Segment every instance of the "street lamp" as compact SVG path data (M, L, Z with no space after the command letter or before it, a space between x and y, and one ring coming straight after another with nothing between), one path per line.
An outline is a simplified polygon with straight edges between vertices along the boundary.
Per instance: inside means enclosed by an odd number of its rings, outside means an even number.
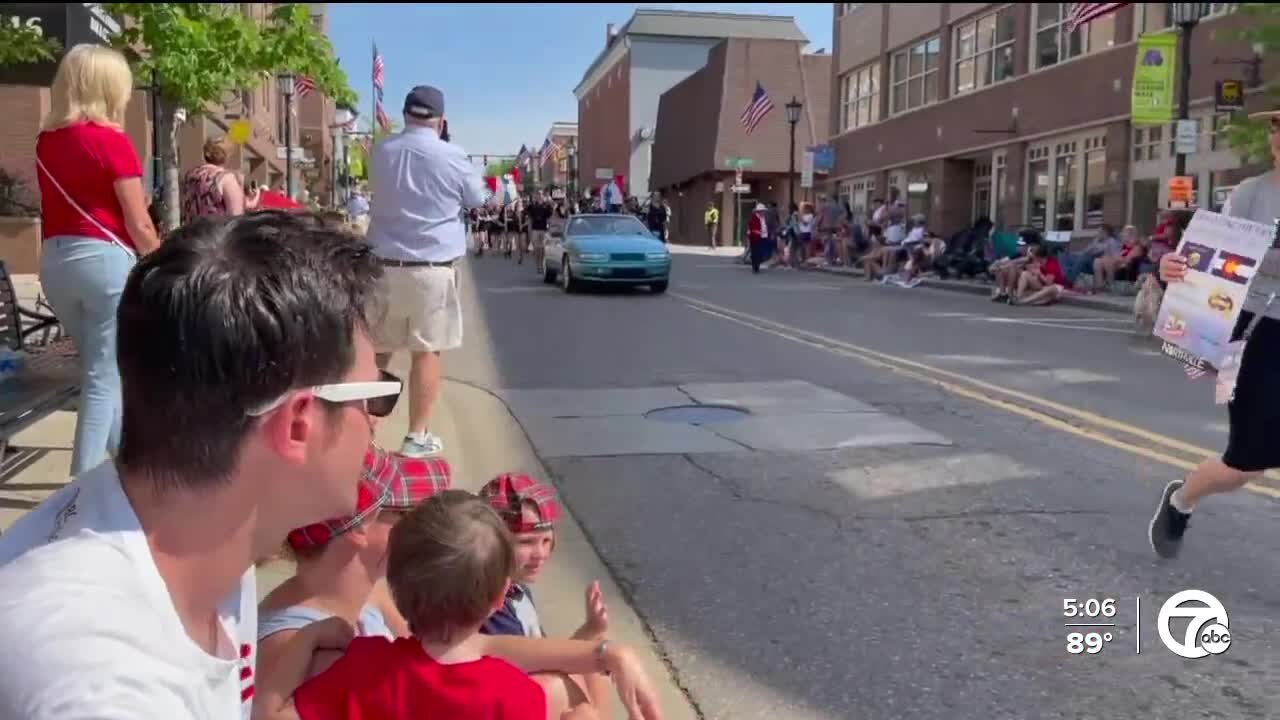
M785 105L787 120L789 124L790 138L788 187L789 185L789 202L788 211L795 206L795 184L796 126L800 119L802 105L794 95L790 102Z
M290 199L294 199L294 180L292 168L292 101L295 90L295 79L293 74L288 72L278 75L279 90L285 101L285 134L286 156L286 194Z
M1191 60L1191 42L1193 30L1202 18L1210 14L1212 10L1212 3L1170 3L1174 25L1180 27L1179 58L1179 122L1189 119L1190 85L1192 71ZM1175 155L1175 176L1185 175L1186 155L1180 152Z
M572 200L576 198L577 181L576 146L576 140L570 138L568 142L566 150L568 159L568 198Z

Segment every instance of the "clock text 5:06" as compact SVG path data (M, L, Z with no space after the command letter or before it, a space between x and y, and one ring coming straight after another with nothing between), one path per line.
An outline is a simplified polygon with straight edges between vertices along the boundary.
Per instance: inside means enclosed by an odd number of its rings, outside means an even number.
M1110 618L1116 616L1116 609L1115 600L1110 598L1101 600L1090 598L1083 601L1067 597L1064 601L1064 615L1069 618L1080 617L1080 616L1093 618L1102 617Z

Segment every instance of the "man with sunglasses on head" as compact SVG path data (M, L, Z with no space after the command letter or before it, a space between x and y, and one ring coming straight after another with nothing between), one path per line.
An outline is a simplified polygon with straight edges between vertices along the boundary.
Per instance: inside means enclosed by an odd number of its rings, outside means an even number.
M1228 402L1229 436L1224 454L1204 460L1184 479L1171 480L1164 488L1149 527L1149 539L1155 554L1166 559L1178 555L1194 509L1206 497L1236 491L1268 470L1280 467L1280 366L1280 249L1275 244L1263 258L1250 285L1231 340L1245 342L1232 399ZM1275 169L1241 182L1229 196L1222 214L1272 226L1280 233L1280 109L1250 114L1251 119L1266 119L1269 123L1269 143ZM1160 277L1167 282L1181 282L1187 274L1187 257L1170 251L1160 258Z
M21 518L0 539L0 643L11 660L0 675L0 717L39 720L188 718L214 720L249 717L254 693L257 614L254 562L275 553L291 529L350 511L355 505L362 462L373 435L373 418L391 412L401 384L379 371L364 319L382 271L366 245L309 215L263 212L223 220L203 219L178 230L133 268L118 303L118 364L122 382L123 434L117 457L83 474Z
M374 325L380 365L385 368L394 352L407 350L411 355L409 383L409 428L399 452L412 458L442 453L442 440L430 430L431 413L439 395L442 376L440 353L462 346L463 318L457 280L457 264L467 251L462 211L494 203L478 171L461 148L445 141L440 134L446 126L443 92L432 86L417 86L407 94L403 110L404 131L376 144L370 164L370 182L375 190L367 238L385 269L381 290L385 315Z

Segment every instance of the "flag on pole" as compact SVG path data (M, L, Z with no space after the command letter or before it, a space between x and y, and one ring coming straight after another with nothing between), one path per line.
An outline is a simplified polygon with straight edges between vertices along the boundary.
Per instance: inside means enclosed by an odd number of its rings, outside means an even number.
M755 92L740 117L740 122L749 135L758 127L763 118L775 107L765 91L761 83L757 82Z
M1082 26L1096 19L1112 13L1129 4L1121 2L1116 3L1083 2L1085 3L1072 3L1069 8L1067 20L1067 32L1073 32Z
M385 112L381 101L379 100L375 102L375 117L378 127L384 131L391 131L391 121L389 117Z
M299 75L295 84L295 90L296 94L299 99L303 98L316 89L315 81L310 76L304 75Z
M376 93L378 101L382 99L385 79L385 67L383 59L374 42L373 49L372 72L372 83Z

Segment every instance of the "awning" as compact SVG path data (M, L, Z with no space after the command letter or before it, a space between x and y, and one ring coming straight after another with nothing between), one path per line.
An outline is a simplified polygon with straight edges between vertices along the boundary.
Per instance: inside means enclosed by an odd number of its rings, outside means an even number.
M1072 3L1069 9L1067 20L1067 26L1068 32L1073 32L1089 22L1113 13L1129 4L1122 3Z

